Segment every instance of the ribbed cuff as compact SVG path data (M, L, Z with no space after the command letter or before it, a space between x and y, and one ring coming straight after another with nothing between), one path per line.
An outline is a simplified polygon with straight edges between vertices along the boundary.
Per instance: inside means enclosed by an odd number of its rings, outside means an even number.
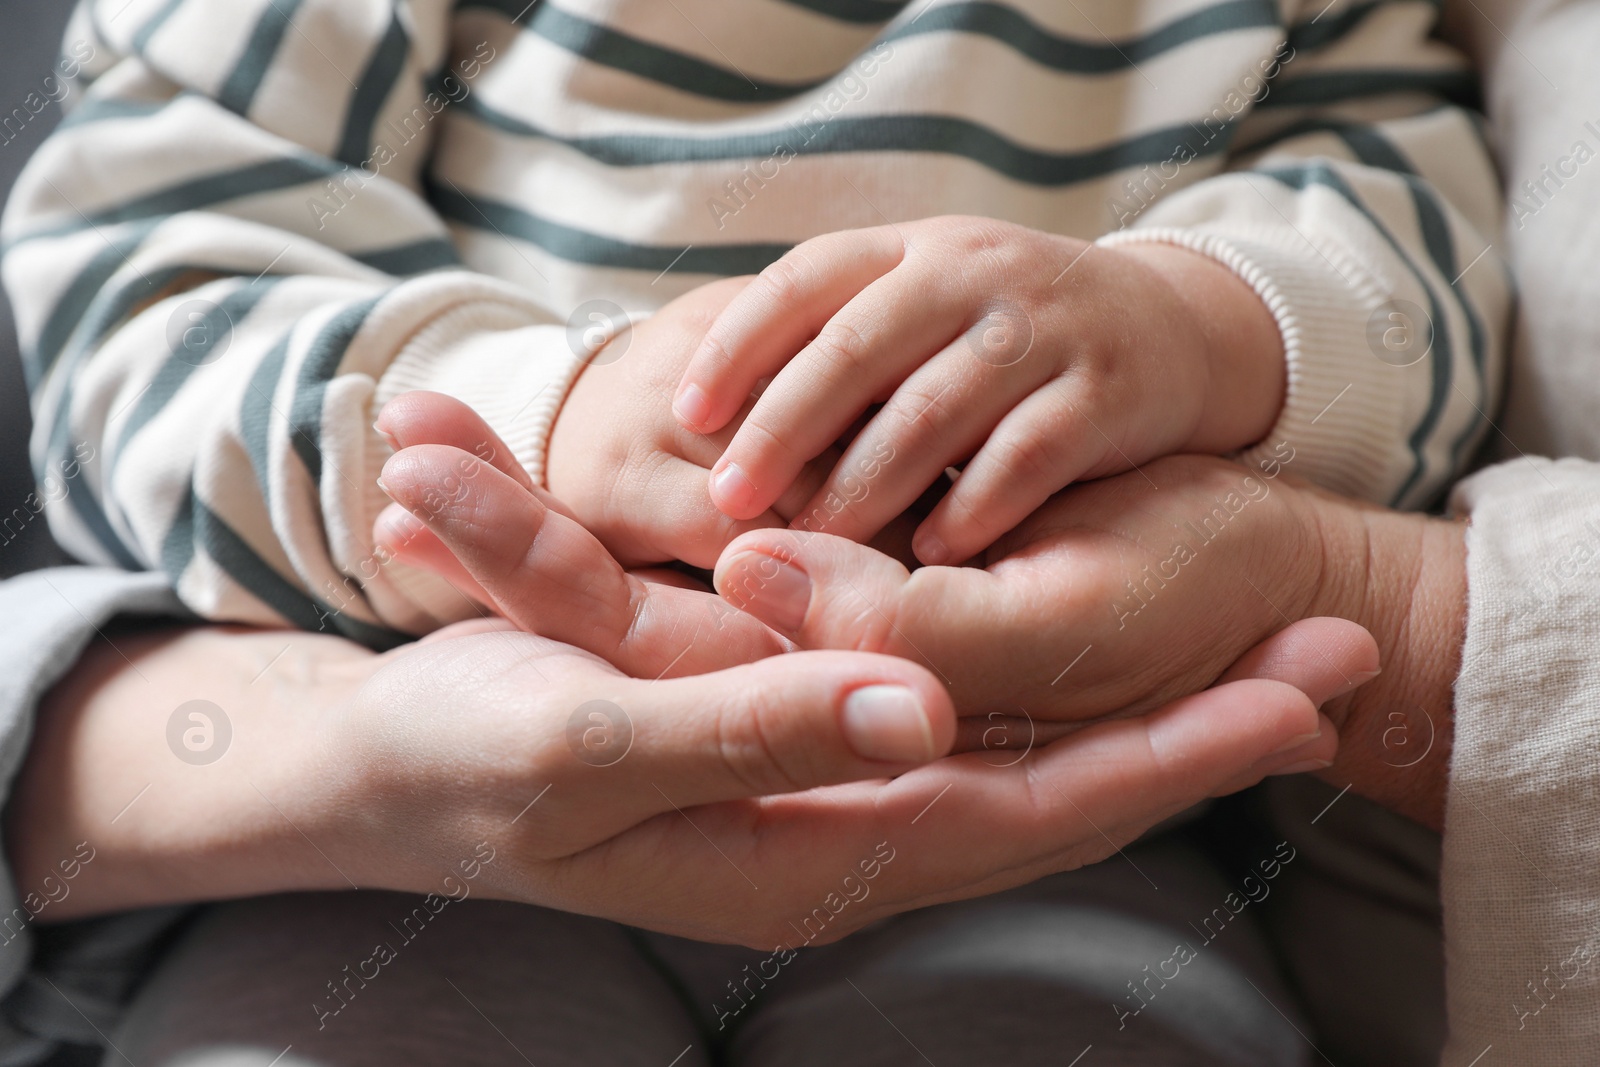
M1384 292L1353 262L1338 263L1300 237L1257 228L1223 233L1209 227L1117 230L1096 242L1109 247L1138 242L1160 242L1184 247L1218 260L1248 284L1270 309L1281 331L1286 361L1287 385L1284 405L1277 421L1261 442L1237 456L1244 463L1283 461L1282 444L1293 449L1291 472L1341 494L1387 504L1405 476L1403 393L1395 379L1395 368L1376 357L1368 342L1368 323L1384 302Z
M559 325L527 325L528 309L491 301L475 301L450 309L415 334L381 377L372 402L374 413L395 396L414 390L430 390L455 397L474 409L507 444L515 458L538 484L543 485L549 439L558 412L584 361L570 350L565 328ZM384 570L400 592L442 622L466 617L462 595L439 576L392 562ZM387 457L388 446L375 438L374 456Z
M379 381L375 402L378 408L397 395L414 390L430 390L453 396L473 408L498 433L537 484L543 484L548 443L555 417L584 361L569 349L565 329L558 325L527 326L527 310L491 302L466 303L438 317L412 338Z

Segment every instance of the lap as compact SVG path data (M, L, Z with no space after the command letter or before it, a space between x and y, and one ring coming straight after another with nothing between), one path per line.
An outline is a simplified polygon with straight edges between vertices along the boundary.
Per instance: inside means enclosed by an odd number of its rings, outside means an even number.
M452 903L430 918L417 897L373 892L279 896L216 906L182 939L141 992L106 1060L150 1067L358 1067L399 1062L586 1064L777 1067L793 1064L1069 1064L1088 1048L1087 1064L1303 1066L1330 1054L1343 1063L1424 1063L1437 1054L1438 924L1415 905L1428 894L1403 878L1408 900L1340 882L1353 858L1325 846L1332 815L1320 831L1279 795L1277 824L1291 814L1296 859L1263 880L1259 861L1274 859L1272 836L1219 850L1197 824L1137 844L1104 863L986 898L924 909L877 924L839 943L786 955L690 942L534 907L476 900ZM1412 1029L1406 1041L1382 1043L1401 1059L1367 1058L1359 1048L1361 1033L1393 1034L1386 1020ZM1362 851L1360 830L1347 834L1345 850Z
M1007 893L914 912L802 957L752 1009L731 1043L731 1063L764 1067L837 1062L856 1064L1068 1064L1092 1046L1086 1064L1289 1066L1309 1063L1314 1054L1299 1031L1305 1026L1253 915L1227 909L1230 881L1181 833L1138 845L1098 866L1059 875Z
M479 1067L611 1064L663 1067L690 1046L705 1047L667 980L636 953L627 931L613 923L533 907L472 899L450 903L433 915L418 896L364 892L280 895L221 905L210 910L178 943L137 996L105 1062L155 1067L362 1067L417 1062L443 1062ZM707 1061L691 1050L677 1067L698 1067Z

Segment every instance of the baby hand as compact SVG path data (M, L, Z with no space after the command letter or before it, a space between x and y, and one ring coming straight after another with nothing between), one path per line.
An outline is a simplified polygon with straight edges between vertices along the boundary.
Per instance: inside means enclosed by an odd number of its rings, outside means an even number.
M875 403L884 403L797 511L811 530L866 541L957 463L967 465L915 535L913 550L924 564L960 563L986 548L1071 481L1115 473L1173 452L1223 453L1252 444L1270 429L1283 402L1284 370L1280 331L1269 310L1250 287L1219 261L1174 245L1156 243L1104 247L988 219L948 217L828 235L800 244L730 301L706 333L680 382L674 406L680 422L702 433L718 433L743 411L759 380L775 375L712 467L710 497L732 519L769 519L769 507L794 498L797 479Z
M626 567L680 560L709 570L725 544L745 531L783 525L825 476L828 466L818 462L793 488L735 521L714 507L706 489L709 470L737 428L740 403L728 412L728 429L708 436L686 430L671 415L671 390L716 315L751 279L739 278L707 284L679 298L602 347L576 380L558 415L549 441L546 482L551 493Z

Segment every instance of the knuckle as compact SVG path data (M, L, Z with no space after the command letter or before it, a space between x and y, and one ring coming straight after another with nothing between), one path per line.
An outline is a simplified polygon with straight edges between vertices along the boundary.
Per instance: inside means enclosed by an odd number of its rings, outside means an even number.
M927 620L945 618L950 602L946 585L935 577L925 577L927 569L915 571L899 595L874 602L860 595L861 611L858 637L854 643L855 650L898 656L930 667L929 662L918 646L925 645L928 633Z
M908 433L924 437L942 436L957 420L957 413L949 384L933 393L921 386L906 386L897 391L889 405L893 417L900 421Z
M716 741L718 758L729 776L752 795L792 791L803 788L800 779L786 763L782 747L775 744L770 727L781 713L767 693L756 691L748 693L740 701L723 705L717 712Z
M1016 434L1000 434L991 439L994 462L1015 481L1040 482L1055 482L1059 468L1059 445L1039 432L1027 432Z
M813 340L809 348L835 371L847 373L863 370L868 366L874 346L874 339L870 334L850 322L837 317Z
M766 296L784 312L794 312L800 306L812 275L806 260L806 254L802 246L792 250L763 269L757 278Z
M540 521L506 524L506 509L482 492L472 491L446 509L441 515L440 539L454 552L471 560L474 576L487 585L505 586L517 578L535 557L537 540L544 524Z
M488 529L484 531L487 539L503 544L504 551L490 554L488 559L483 561L482 574L475 576L485 588L496 590L515 588L520 582L521 576L534 565L532 561L537 558L537 542L541 525L526 529L518 529L503 541L499 541L499 536Z
M741 456L751 466L759 467L765 464L780 464L797 469L812 457L803 454L791 442L789 428L771 414L757 410L739 429Z
M946 230L949 240L962 255L966 268L964 272L967 277L987 278L1010 267L1015 263L1020 249L1019 234L1025 232L1022 228L999 220L963 216L953 218Z
M1000 220L970 215L950 215L936 218L933 223L946 239L972 250L997 246L1008 240L1018 227Z
M714 376L725 374L736 366L736 358L723 337L715 329L705 334L701 340L697 357L702 369ZM665 369L665 361L661 363Z
M997 519L993 505L994 496L999 495L988 484L978 488L972 488L965 491L952 491L946 498L946 514L944 525L948 531L977 531L987 536L996 537L1011 528L1006 522Z

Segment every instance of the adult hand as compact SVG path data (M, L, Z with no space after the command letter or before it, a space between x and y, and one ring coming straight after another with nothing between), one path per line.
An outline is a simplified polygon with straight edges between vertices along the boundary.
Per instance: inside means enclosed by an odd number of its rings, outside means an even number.
M745 535L729 546L717 568L716 583L723 596L804 647L850 648L895 654L926 664L946 681L962 714L1025 712L1035 718L1078 720L1150 707L1208 686L1247 649L1295 620L1331 616L1359 621L1377 637L1386 669L1383 680L1329 707L1342 735L1342 761L1326 773L1428 824L1440 825L1450 732L1450 686L1458 667L1464 615L1464 549L1460 524L1348 502L1281 478L1293 448L1258 471L1202 457L1174 457L1060 494L989 551L984 568L930 567L910 572L893 560L837 537L771 530ZM1376 661L1348 675L1348 690L1371 678Z
M395 501L376 520L372 539L388 556L434 572L528 632L571 644L606 660L630 675L649 678L703 673L794 649L792 645L750 616L735 611L683 575L672 572L628 572L563 502L536 486L483 419L462 402L436 393L409 393L386 406L379 421L398 449L386 462L380 484Z
M1291 681L1237 680L1145 716L1094 725L1016 760L985 751L907 767L949 746L954 712L935 678L910 661L858 652L793 653L710 675L656 682L628 678L593 656L485 619L379 656L335 637L215 628L124 635L96 647L41 708L38 734L8 808L7 845L20 885L33 886L81 841L92 842L96 857L41 922L153 904L316 888L365 887L513 899L593 914L689 936L769 947L816 938L829 941L881 916L929 903L980 894L1105 857L1157 821L1205 797L1330 753L1334 738L1314 709L1362 659L1360 634L1333 669L1293 648L1294 633L1273 639L1237 669ZM168 725L176 705L207 699L231 721L231 744L212 762L185 760L169 747Z
M494 431L469 406L442 394L415 391L386 405L379 422L398 450L386 462L380 484L395 501L377 517L372 540L389 557L431 570L527 631L572 644L600 656L631 675L650 678L702 673L794 649L792 644L748 615L734 610L697 581L675 571L627 571L561 499L535 485ZM908 516L875 539L874 545L905 559L914 517Z

